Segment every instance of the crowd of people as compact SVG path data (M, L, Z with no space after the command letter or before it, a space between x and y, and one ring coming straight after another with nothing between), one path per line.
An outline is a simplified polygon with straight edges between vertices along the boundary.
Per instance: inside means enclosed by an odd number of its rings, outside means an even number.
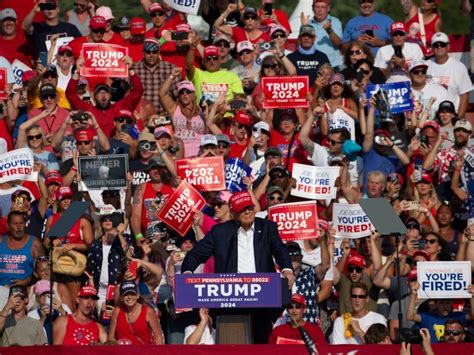
M450 37L444 32L439 0L400 0L406 18L397 20L376 11L377 0L352 1L361 13L344 24L331 13L331 0L312 0L312 16L302 15L296 43L288 39L291 32L287 14L264 0L258 9L239 1L202 1L202 16L211 28L208 38L202 38L187 22L186 15L161 2L139 1L149 17L115 18L112 9L93 0L76 0L62 19L60 0L2 1L0 13L0 68L5 70L0 126L0 155L5 158L18 149L28 148L34 156L35 181L12 180L0 173L0 346L57 344L70 345L111 344L215 344L217 316L228 310L203 308L184 310L175 308L173 294L175 274L184 273L245 273L280 272L291 292L291 301L281 309L240 310L251 318L253 343L301 343L308 338L317 344L391 344L403 341L402 353L409 353L409 344L417 339L430 354L430 343L458 343L472 341L473 299L419 299L417 262L474 261L474 154L471 122L467 117L472 86L467 66L450 55ZM157 217L183 178L178 176L175 160L194 158L222 157L224 163L236 158L250 168L242 191L202 191L206 206L193 212L193 225L183 237ZM318 238L282 242L276 224L268 219L268 207L308 200L291 194L296 182L292 174L295 164L340 168L335 199L317 200ZM348 238L334 228L333 204L357 204L360 199L386 198L408 230L400 239L373 231L360 238ZM125 155L127 162L127 187L102 189L87 187L79 162L84 157ZM125 79L87 75L83 46L90 43L126 46L128 54L119 59L129 74ZM308 77L307 108L268 108L263 77ZM413 109L393 114L390 98L368 92L369 85L408 82ZM52 229L74 212L76 200L89 204L63 235L51 235ZM464 12L472 15L472 1L460 1ZM100 166L97 174L106 180L110 168ZM73 265L60 261L66 256Z

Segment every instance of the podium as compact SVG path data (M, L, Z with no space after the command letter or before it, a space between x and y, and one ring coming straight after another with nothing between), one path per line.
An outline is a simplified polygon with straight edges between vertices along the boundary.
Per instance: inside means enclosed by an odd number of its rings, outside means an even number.
M253 344L251 314L246 315L218 315L216 318L216 344Z

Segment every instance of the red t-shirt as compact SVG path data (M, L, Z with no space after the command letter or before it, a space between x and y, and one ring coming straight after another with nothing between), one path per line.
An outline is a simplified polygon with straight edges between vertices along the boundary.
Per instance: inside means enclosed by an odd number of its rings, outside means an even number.
M298 340L302 341L301 335L298 329L291 326L290 323L287 323L276 327L273 330L269 339L269 344L276 344L278 337L288 339L294 340ZM303 326L303 328L309 335L316 344L327 344L323 333L320 327L316 325L306 322Z
M241 160L243 159L243 156L245 151L248 146L248 138L243 145L239 144L232 139L232 137L228 137L230 138L232 142L230 146L230 149L229 158L237 158Z
M163 29L164 30L173 30L177 27L175 26L179 24L185 23L182 19L180 15L176 12L171 18L167 20L163 27L158 30L157 29L153 27L146 32L145 34L145 38L161 38Z
M240 27L232 27L232 36L236 44L242 41L250 40L253 44L256 44L260 42L270 42L270 38L268 33L266 32L262 32L260 36L254 39L250 39L244 29Z
M21 31L12 39L7 40L0 36L0 41L1 55L3 56L12 64L15 59L19 60L30 67L32 67L31 61L33 58L33 45L24 35L22 31Z
M20 32L23 20L30 12L34 7L38 0L1 0L0 11L6 8L10 8L14 9L17 15L17 19L18 29ZM42 12L38 12L40 13L36 13L33 19L33 22L40 22L44 21L44 16Z
M128 55L132 58L133 62L137 62L142 60L143 58L143 43L131 43L127 41L123 44L128 48Z
M65 337L64 335L63 345L91 345L92 343L99 342L100 332L99 328L96 322L92 320L86 324L80 324L75 321L72 315L68 315L68 320L66 328Z

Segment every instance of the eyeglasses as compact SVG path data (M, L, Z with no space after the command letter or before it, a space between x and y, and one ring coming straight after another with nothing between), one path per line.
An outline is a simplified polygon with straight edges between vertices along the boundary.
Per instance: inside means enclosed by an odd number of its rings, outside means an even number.
M44 136L41 134L37 134L39 135L28 135L27 138L29 140L38 140L42 138Z
M299 304L292 304L287 307L288 310L295 309L302 309L303 307L303 305Z
M112 216L105 216L101 218L100 221L103 222L111 222L112 220Z
M194 92L187 89L183 89L179 91L178 94L181 95L185 94L188 95L193 94Z
M425 239L426 243L433 244L437 243L439 241L436 239Z
M363 53L363 51L359 49L360 50L350 50L349 53L351 55L359 55Z
M342 142L336 141L330 139L329 141L328 141L330 145L342 144Z
M239 55L248 55L252 53L252 51L250 50L244 50L240 52Z
M218 147L222 149L226 149L229 148L229 144L227 143L218 143Z
M278 64L274 63L275 64L264 64L261 66L265 69L270 69L268 68L274 69L278 68Z
M125 123L131 124L133 122L130 118L126 117L119 117L114 119L115 122L122 123L127 122Z
M158 54L159 52L159 50L153 50L155 51L149 50L145 50L144 53L147 54Z
M355 271L356 273L360 273L364 270L363 269L362 267L350 266L348 268L349 273L353 273Z
M278 195L279 196L269 196L268 199L270 201L279 200L277 201L282 201L283 199L283 197Z
M400 31L397 31L393 33L392 36L393 37L401 36L405 36L405 33Z
M464 331L456 330L445 330L444 333L445 336L458 336L464 333L462 332Z
M437 43L433 43L432 46L434 48L443 48L447 47L447 43L439 42L435 42Z
M423 70L419 69L420 70L414 70L411 72L415 75L425 75L427 74L427 70Z
M212 61L210 60L216 61L220 58L219 57L214 55L213 55L206 57L205 61L206 60L207 62Z
M41 96L41 100L44 100L42 101L49 99L54 99L56 98L56 94L46 94Z
M225 41L221 41L223 42L219 42L215 44L217 47L221 47L230 48L230 43L229 43Z
M65 52L59 53L59 57L60 56L72 57L73 55L73 53L68 51L63 51Z
M91 144L91 141L77 141L76 144L78 146L84 145L88 145Z
M254 15L245 15L244 18L244 20L250 20L248 19L257 20L258 17Z
M359 295L351 294L351 298L354 299L363 299L367 298L367 295Z
M98 34L105 34L106 30L105 32L105 29L91 29L92 32Z
M277 33L279 34L274 34L272 35L272 39L281 38L286 38L286 35L284 34Z
M164 13L159 11L156 11L152 13L151 12L150 17L152 17L153 18L157 16L161 16L160 17L165 15Z

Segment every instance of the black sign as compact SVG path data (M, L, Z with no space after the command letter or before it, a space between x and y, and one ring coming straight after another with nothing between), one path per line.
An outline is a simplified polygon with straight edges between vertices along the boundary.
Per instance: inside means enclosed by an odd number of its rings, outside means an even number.
M128 154L118 154L116 155L102 155L87 157L79 157L79 173L82 181L89 190L97 190L118 189L127 187L128 159Z

